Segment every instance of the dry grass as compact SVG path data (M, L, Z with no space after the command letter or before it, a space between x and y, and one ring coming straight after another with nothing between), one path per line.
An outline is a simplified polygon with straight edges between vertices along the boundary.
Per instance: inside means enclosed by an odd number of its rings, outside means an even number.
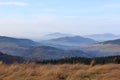
M70 64L54 65L49 65L51 64L44 65L36 64L32 63L30 64L27 63L23 64L14 64L10 65L0 64L0 80L120 80L120 64L113 64L101 65L97 65L93 67L90 67L86 65L78 64Z

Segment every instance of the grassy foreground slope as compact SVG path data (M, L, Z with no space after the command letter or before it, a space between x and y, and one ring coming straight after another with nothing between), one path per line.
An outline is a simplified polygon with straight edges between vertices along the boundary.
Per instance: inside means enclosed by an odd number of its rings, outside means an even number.
M56 65L52 65L48 64L46 65L30 63L31 64L24 63L26 64L13 64L9 65L1 64L0 67L0 80L120 80L120 64L111 64L101 65L97 65L93 67L87 66L89 65L77 64L68 64Z

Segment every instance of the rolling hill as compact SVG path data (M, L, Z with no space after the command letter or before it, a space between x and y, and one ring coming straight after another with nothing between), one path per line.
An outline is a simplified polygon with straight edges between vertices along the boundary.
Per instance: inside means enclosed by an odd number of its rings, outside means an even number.
M41 36L41 40L45 40L58 38L70 36L74 36L70 34L61 33L57 32L53 33L51 33L43 36L42 38Z
M15 62L20 63L24 62L24 59L21 57L8 55L1 52L0 53L0 61L1 61L7 64L14 63Z
M88 52L86 53L94 54L94 56L109 56L116 55L120 55L120 39L116 39L118 40L111 40L103 42L97 43L98 44L87 45L80 47L83 51Z
M58 49L53 47L45 46L41 46L39 47L35 47L30 49L30 53L31 52L29 56L32 60L38 60L51 59L57 59L66 58L69 57L67 58L74 57L90 57L88 54L80 50L66 50Z
M98 42L94 40L89 38L85 38L80 36L75 36L71 37L64 37L53 39L47 40L42 42L42 43L48 45L46 44L56 45L69 46L79 46L89 44L97 43Z
M24 57L22 56L26 57L28 54L26 53L29 53L29 47L31 47L39 45L38 43L33 41L29 39L25 39L15 38L12 37L0 36L0 52L1 50L4 54L5 53L9 55L18 56Z
M7 55L18 56L23 57L29 59L27 58L32 59L30 58L34 59L32 58L37 59L54 59L68 57L80 56L83 57L88 57L88 55L81 51L67 51L60 49L55 48L53 47L45 46L41 46L39 47L37 43L31 40L27 39L20 39L8 37L0 36L0 51L2 51L4 53L9 54Z
M111 40L103 42L103 44L113 44L120 45L120 39L115 39L117 40Z
M120 37L119 35L115 35L110 33L107 33L103 34L98 34L88 35L84 36L98 41L105 41L110 40L119 39Z
M22 39L9 37L4 36L0 36L0 43L8 43L15 44L15 45L28 47L37 45L37 42L35 42L29 39Z
M33 60L37 60L52 59L59 59L69 57L67 58L74 57L98 57L105 56L120 55L120 45L118 45L120 40L106 41L101 43L97 43L97 41L88 38L80 37L82 36L65 37L53 39L47 40L42 42L39 44L39 43L33 41L28 39L18 39L9 37L5 37L1 36L0 39L0 51L9 55L18 56ZM93 44L96 43L98 44ZM69 49L64 49L67 48ZM42 45L40 45L41 44L42 43ZM52 46L54 47L51 47Z
M58 49L53 47L45 46L37 46L40 45L40 44L28 39L21 39L8 37L0 36L0 51L2 51L4 53L9 54L7 55L18 56L23 57L29 59L57 59L67 57L73 57L77 56L84 57L89 57L87 54L79 50L80 51L68 50Z

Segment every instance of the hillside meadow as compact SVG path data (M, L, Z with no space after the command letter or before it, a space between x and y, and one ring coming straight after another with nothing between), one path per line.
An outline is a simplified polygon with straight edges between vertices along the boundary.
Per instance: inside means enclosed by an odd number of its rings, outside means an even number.
M92 67L88 65L78 64L59 64L55 65L49 64L43 64L45 65L41 64L30 63L18 64L14 64L16 63L8 65L1 63L0 66L0 80L120 80L120 64L110 64L100 65L96 65Z

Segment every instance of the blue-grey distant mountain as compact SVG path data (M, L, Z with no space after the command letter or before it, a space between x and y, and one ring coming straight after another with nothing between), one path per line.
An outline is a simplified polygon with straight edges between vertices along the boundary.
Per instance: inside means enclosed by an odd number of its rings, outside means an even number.
M44 40L53 39L63 37L72 36L74 35L62 33L57 32L55 33L48 34L42 37L41 39Z
M103 34L96 34L84 36L98 41L105 41L110 40L119 39L120 37L119 35L115 35L110 33L107 33Z
M120 45L120 39L115 39L117 40L111 40L103 42L101 43L106 44L113 44Z
M5 43L14 44L20 46L27 46L25 47L33 46L37 45L37 42L35 42L29 39L22 39L9 37L4 36L0 36L0 45L1 43Z
M66 57L73 57L77 56L84 57L89 57L89 55L79 50L79 51L70 50L72 51L59 49L53 47L45 46L38 47L39 45L39 44L31 40L27 39L21 39L8 37L2 36L0 36L0 51L2 51L2 52L12 56L18 56L23 57L29 59L33 59L33 60L37 59L41 60L46 59L58 59Z
M97 43L98 42L94 40L89 38L85 38L80 36L74 36L70 37L64 37L53 39L47 40L42 42L44 43L53 45L52 44L60 45L69 46L79 46L89 44Z

